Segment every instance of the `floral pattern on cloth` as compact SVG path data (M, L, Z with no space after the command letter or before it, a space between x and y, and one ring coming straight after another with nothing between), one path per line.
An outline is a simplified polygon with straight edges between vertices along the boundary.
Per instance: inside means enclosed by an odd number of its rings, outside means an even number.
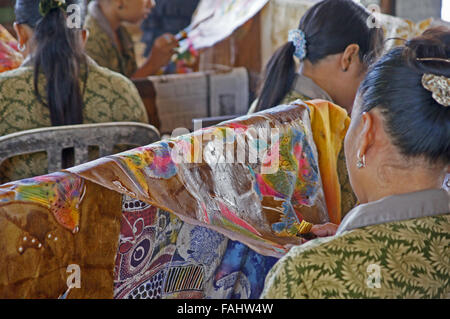
M340 221L349 212L355 207L357 203L357 199L355 195L351 186L346 165L346 161L343 147L338 155L337 162L337 172L339 180L340 194L341 210L341 214ZM294 90L291 90L285 97L282 102L282 104L290 103L299 99L303 101L308 101L312 99Z
M161 299L170 298L203 299L207 298L222 299L240 298L244 299L253 298L258 298L262 291L266 274L278 259L259 255L241 243L229 240L221 234L209 229L184 223L174 215L140 201L124 195L122 206L123 212L121 224L121 231L115 269L115 287L114 296L118 299Z
M186 223L210 228L232 239L241 241L260 254L277 257L282 256L292 245L301 244L304 240L299 236L308 232L313 224L328 222L328 210L337 211L338 201L330 201L332 208L325 200L319 166L325 163L319 162L309 120L311 110L306 104L294 104L276 108L250 116L246 116L220 125L115 155L109 156L90 163L69 169L73 173L106 187L175 214ZM239 161L239 149L248 151L246 156ZM327 178L338 184L336 174ZM325 109L332 108L328 102L322 102ZM258 130L265 132L267 139L258 134ZM317 130L327 136L332 132ZM339 132L338 138L342 144L343 135ZM345 134L346 124L341 122L342 129ZM274 134L268 133L270 128L276 129ZM341 120L348 120L345 113ZM230 157L233 161L227 162Z
M74 233L79 232L79 225L80 217L79 206L83 198L85 190L83 179L71 174L58 172L45 176L40 176L19 181L15 183L7 184L0 186L0 204L17 201L21 202L36 203L50 210L59 224Z
M120 230L121 202L121 195L67 172L60 172L52 174L19 181L0 186L0 298L15 298L36 299L51 298L87 298L113 298L114 260L117 250L117 241ZM82 274L79 289L68 289L68 276L78 270ZM78 285L76 279L73 283Z
M40 297L114 296L118 298L150 297L177 298L258 298L263 287L262 280L277 259L285 254L291 247L305 242L301 235L309 232L311 224L327 222L329 210L336 211L339 201L325 199L322 181L330 181L329 191L337 184L337 175L329 173L327 161L337 162L331 155L339 152L348 118L342 109L328 102L316 100L307 104L298 102L237 119L185 135L106 157L57 173L24 181L17 181L0 187L0 249L0 258L12 262L0 262L0 295ZM75 263L83 266L83 274L91 279L79 290L66 291L66 266ZM31 233L44 244L22 254L19 245L29 239ZM316 147L311 124L316 126L315 132L329 138ZM331 149L321 160L318 156L318 150ZM57 234L58 241L48 239L49 232ZM74 234L78 215L80 232ZM239 159L239 147L247 152ZM235 154L237 162L225 160ZM335 124L322 128L322 122ZM22 281L24 275L34 280ZM13 270L27 268L26 273ZM259 128L264 134L256 134Z
M376 225L345 232L340 236L313 240L306 244L294 248L273 267L266 279L266 284L262 297L270 299L339 298L450 298L450 214L437 216L421 218ZM370 276L376 268L380 270L379 280Z
M18 42L9 32L4 26L0 25L0 73L18 68L22 64L23 58L18 49Z

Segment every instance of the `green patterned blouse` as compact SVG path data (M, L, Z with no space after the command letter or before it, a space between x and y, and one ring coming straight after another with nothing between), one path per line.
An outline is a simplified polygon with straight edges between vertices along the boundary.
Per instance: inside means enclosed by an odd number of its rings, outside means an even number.
M434 195L420 205L413 199L417 194L410 194L405 198L412 202L403 207L392 207L399 212L405 216L385 223L378 223L345 231L332 237L316 239L305 244L294 248L274 266L266 278L266 284L261 298L276 299L287 298L291 299L354 298L450 298L450 220L449 195L443 200L445 191L432 191L438 195L441 208L436 210L434 215L408 219L407 214L431 205ZM390 209L383 210L381 205L379 211L370 212L372 220L376 220L378 214L382 215Z
M120 26L117 31L118 39L122 48L119 48L114 39L114 32L111 28L108 21L101 11L96 1L89 3L89 13L86 18L85 27L89 32L89 36L85 48L88 55L92 58L100 65L114 71L130 77L137 71L137 65L133 42L131 36L124 26Z
M148 122L146 110L136 88L132 82L122 75L99 66L93 60L88 61L88 75L84 97L83 124L122 121ZM51 126L49 109L38 101L35 94L33 80L34 74L33 67L23 66L15 70L6 72L0 74L0 136L20 131ZM15 180L46 174L47 170L47 153L37 153L32 155L20 156L9 159L0 164L0 184ZM40 82L40 93L45 92L44 85L45 79L42 74Z

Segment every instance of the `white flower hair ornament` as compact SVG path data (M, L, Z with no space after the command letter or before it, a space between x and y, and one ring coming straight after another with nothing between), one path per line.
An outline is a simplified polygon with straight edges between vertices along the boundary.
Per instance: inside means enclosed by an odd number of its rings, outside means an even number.
M304 32L302 30L298 29L294 29L289 31L288 40L288 42L292 42L295 48L294 56L295 56L300 59L300 61L304 60L306 58L307 54L307 45L306 36Z

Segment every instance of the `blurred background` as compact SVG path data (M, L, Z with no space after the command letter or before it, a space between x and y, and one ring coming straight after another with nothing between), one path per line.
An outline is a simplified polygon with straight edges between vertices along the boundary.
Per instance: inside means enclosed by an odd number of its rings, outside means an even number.
M151 123L164 131L171 131L172 127L190 127L191 118L244 114L255 97L264 67L275 50L286 42L289 30L297 27L300 19L309 8L320 0L254 0L250 1L234 0L155 0L156 5L146 20L136 25L125 25L132 35L138 66L143 64L155 39L165 32L176 34L188 26L195 26L188 34L188 38L182 41L179 51L172 58L172 62L159 71L158 76L135 82L147 109ZM371 9L386 37L385 50L404 43L401 39L407 40L420 34L429 27L442 24L450 26L450 0L354 0ZM13 29L15 0L0 0L0 23L15 36ZM184 104L187 95L196 97L189 105L202 105L208 110L196 113L192 110L181 117L178 109L167 118L169 100L174 105ZM210 82L210 74L222 73L220 80ZM184 88L183 95L176 94L175 86ZM160 128L160 123L174 123L165 127ZM182 124L174 121L184 118ZM169 75L174 77L157 77L162 75ZM209 85L200 84L208 80ZM205 21L205 17L213 17ZM161 87L166 85L170 88Z

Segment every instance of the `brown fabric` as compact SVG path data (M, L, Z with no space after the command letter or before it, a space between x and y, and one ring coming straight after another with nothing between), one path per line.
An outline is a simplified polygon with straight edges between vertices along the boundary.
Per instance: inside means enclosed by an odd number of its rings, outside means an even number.
M16 202L0 206L0 283L0 298L59 298L68 288L66 282L71 273L66 271L69 265L76 264L80 266L81 274L81 288L71 290L67 298L113 298L113 288L114 262L117 250L118 238L120 230L121 200L122 196L118 193L106 189L96 184L86 181L86 194L82 202L80 210L80 228L78 234L73 234L59 224L48 209L35 204ZM23 254L19 253L19 246L24 248ZM37 248L38 243L42 244L41 249ZM37 240L33 245L32 239ZM49 240L48 234L52 235Z

